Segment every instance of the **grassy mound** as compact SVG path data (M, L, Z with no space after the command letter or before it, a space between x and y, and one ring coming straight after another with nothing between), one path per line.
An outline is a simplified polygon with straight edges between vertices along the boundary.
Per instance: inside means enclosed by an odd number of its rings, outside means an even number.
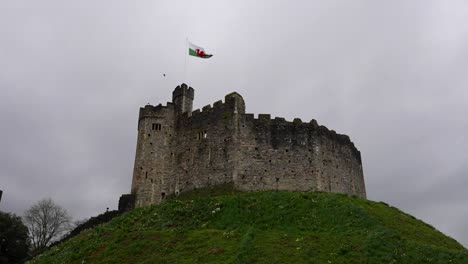
M244 193L227 193L217 196L208 196L195 192L169 201L161 205L137 209L114 219L108 223L86 231L33 259L30 263L236 263L468 263L468 251L455 241L419 220L383 203L374 202L340 194L320 193L268 192Z

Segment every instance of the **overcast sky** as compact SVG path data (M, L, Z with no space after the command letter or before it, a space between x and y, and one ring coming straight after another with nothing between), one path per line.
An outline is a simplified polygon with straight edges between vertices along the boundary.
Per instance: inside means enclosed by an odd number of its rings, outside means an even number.
M468 144L468 1L406 1L270 1L126 1L2 0L0 7L0 188L4 191L0 210L20 214L39 199L50 197L69 211L76 220L96 215L109 209L116 209L119 196L130 191L136 143L138 110L148 102L154 105L170 101L172 89L185 81L195 89L195 109L224 98L225 94L236 90L243 96L249 113L268 113L291 120L296 117L308 122L312 119L342 134L347 134L361 151L368 198L389 203L419 218L468 246L468 167L466 151ZM215 56L207 60L188 58L184 75L185 41L186 37Z

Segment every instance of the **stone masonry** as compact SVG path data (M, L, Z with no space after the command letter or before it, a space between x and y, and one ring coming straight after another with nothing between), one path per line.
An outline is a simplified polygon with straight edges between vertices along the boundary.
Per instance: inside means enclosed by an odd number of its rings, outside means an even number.
M254 115L245 113L245 103L241 95L235 92L226 95L224 102L218 101L199 110L192 111L194 96L194 89L183 84L173 91L172 102L168 102L165 107L160 104L156 106L148 105L140 109L138 123L138 134L135 163L131 190L133 206L138 207L160 203L169 195L193 189L227 183L232 183L238 190L249 191L274 190L335 192L366 197L365 187L360 153L346 135L342 135L317 124L316 119L306 124L297 118L290 122L278 117L273 119L267 114Z

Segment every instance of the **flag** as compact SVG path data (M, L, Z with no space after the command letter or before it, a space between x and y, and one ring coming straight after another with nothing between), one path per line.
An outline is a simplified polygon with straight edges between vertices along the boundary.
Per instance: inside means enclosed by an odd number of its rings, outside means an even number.
M206 54L203 48L195 45L189 42L188 41L189 49L189 55L202 58L209 58L213 56L214 55L208 54Z

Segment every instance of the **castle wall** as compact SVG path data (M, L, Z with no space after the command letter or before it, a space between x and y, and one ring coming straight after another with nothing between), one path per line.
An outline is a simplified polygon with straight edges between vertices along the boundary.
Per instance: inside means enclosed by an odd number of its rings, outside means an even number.
M365 198L365 191L361 166L360 155L346 136L338 135L322 126L318 126L315 121L308 123L304 123L297 119L292 122L286 122L283 118L270 119L270 115L259 115L258 120L251 114L243 116L240 128L240 152L242 156L239 165L239 177L234 181L237 188L248 191L259 190L323 191L355 194Z
M140 109L137 146L132 187L136 207L159 203L164 200L166 196L197 188L233 182L237 189L248 191L265 190L318 191L346 193L366 197L360 154L348 137L329 130L323 126L319 126L315 120L305 124L299 118L290 123L281 118L270 119L270 115L260 115L255 119L253 114L245 114L245 104L240 94L234 93L226 95L224 103L220 101L190 113L193 96L193 89L183 85L176 88L173 94L173 102L165 106L146 106Z
M224 104L221 100L213 104L213 108L209 105L202 108L202 111L197 110L192 113L191 117L183 116L178 120L177 127L178 134L176 146L174 149L176 153L176 164L174 174L173 192L175 193L192 189L231 182L235 174L238 154L236 141L237 117L245 111L245 106L241 97L235 94L226 96Z

